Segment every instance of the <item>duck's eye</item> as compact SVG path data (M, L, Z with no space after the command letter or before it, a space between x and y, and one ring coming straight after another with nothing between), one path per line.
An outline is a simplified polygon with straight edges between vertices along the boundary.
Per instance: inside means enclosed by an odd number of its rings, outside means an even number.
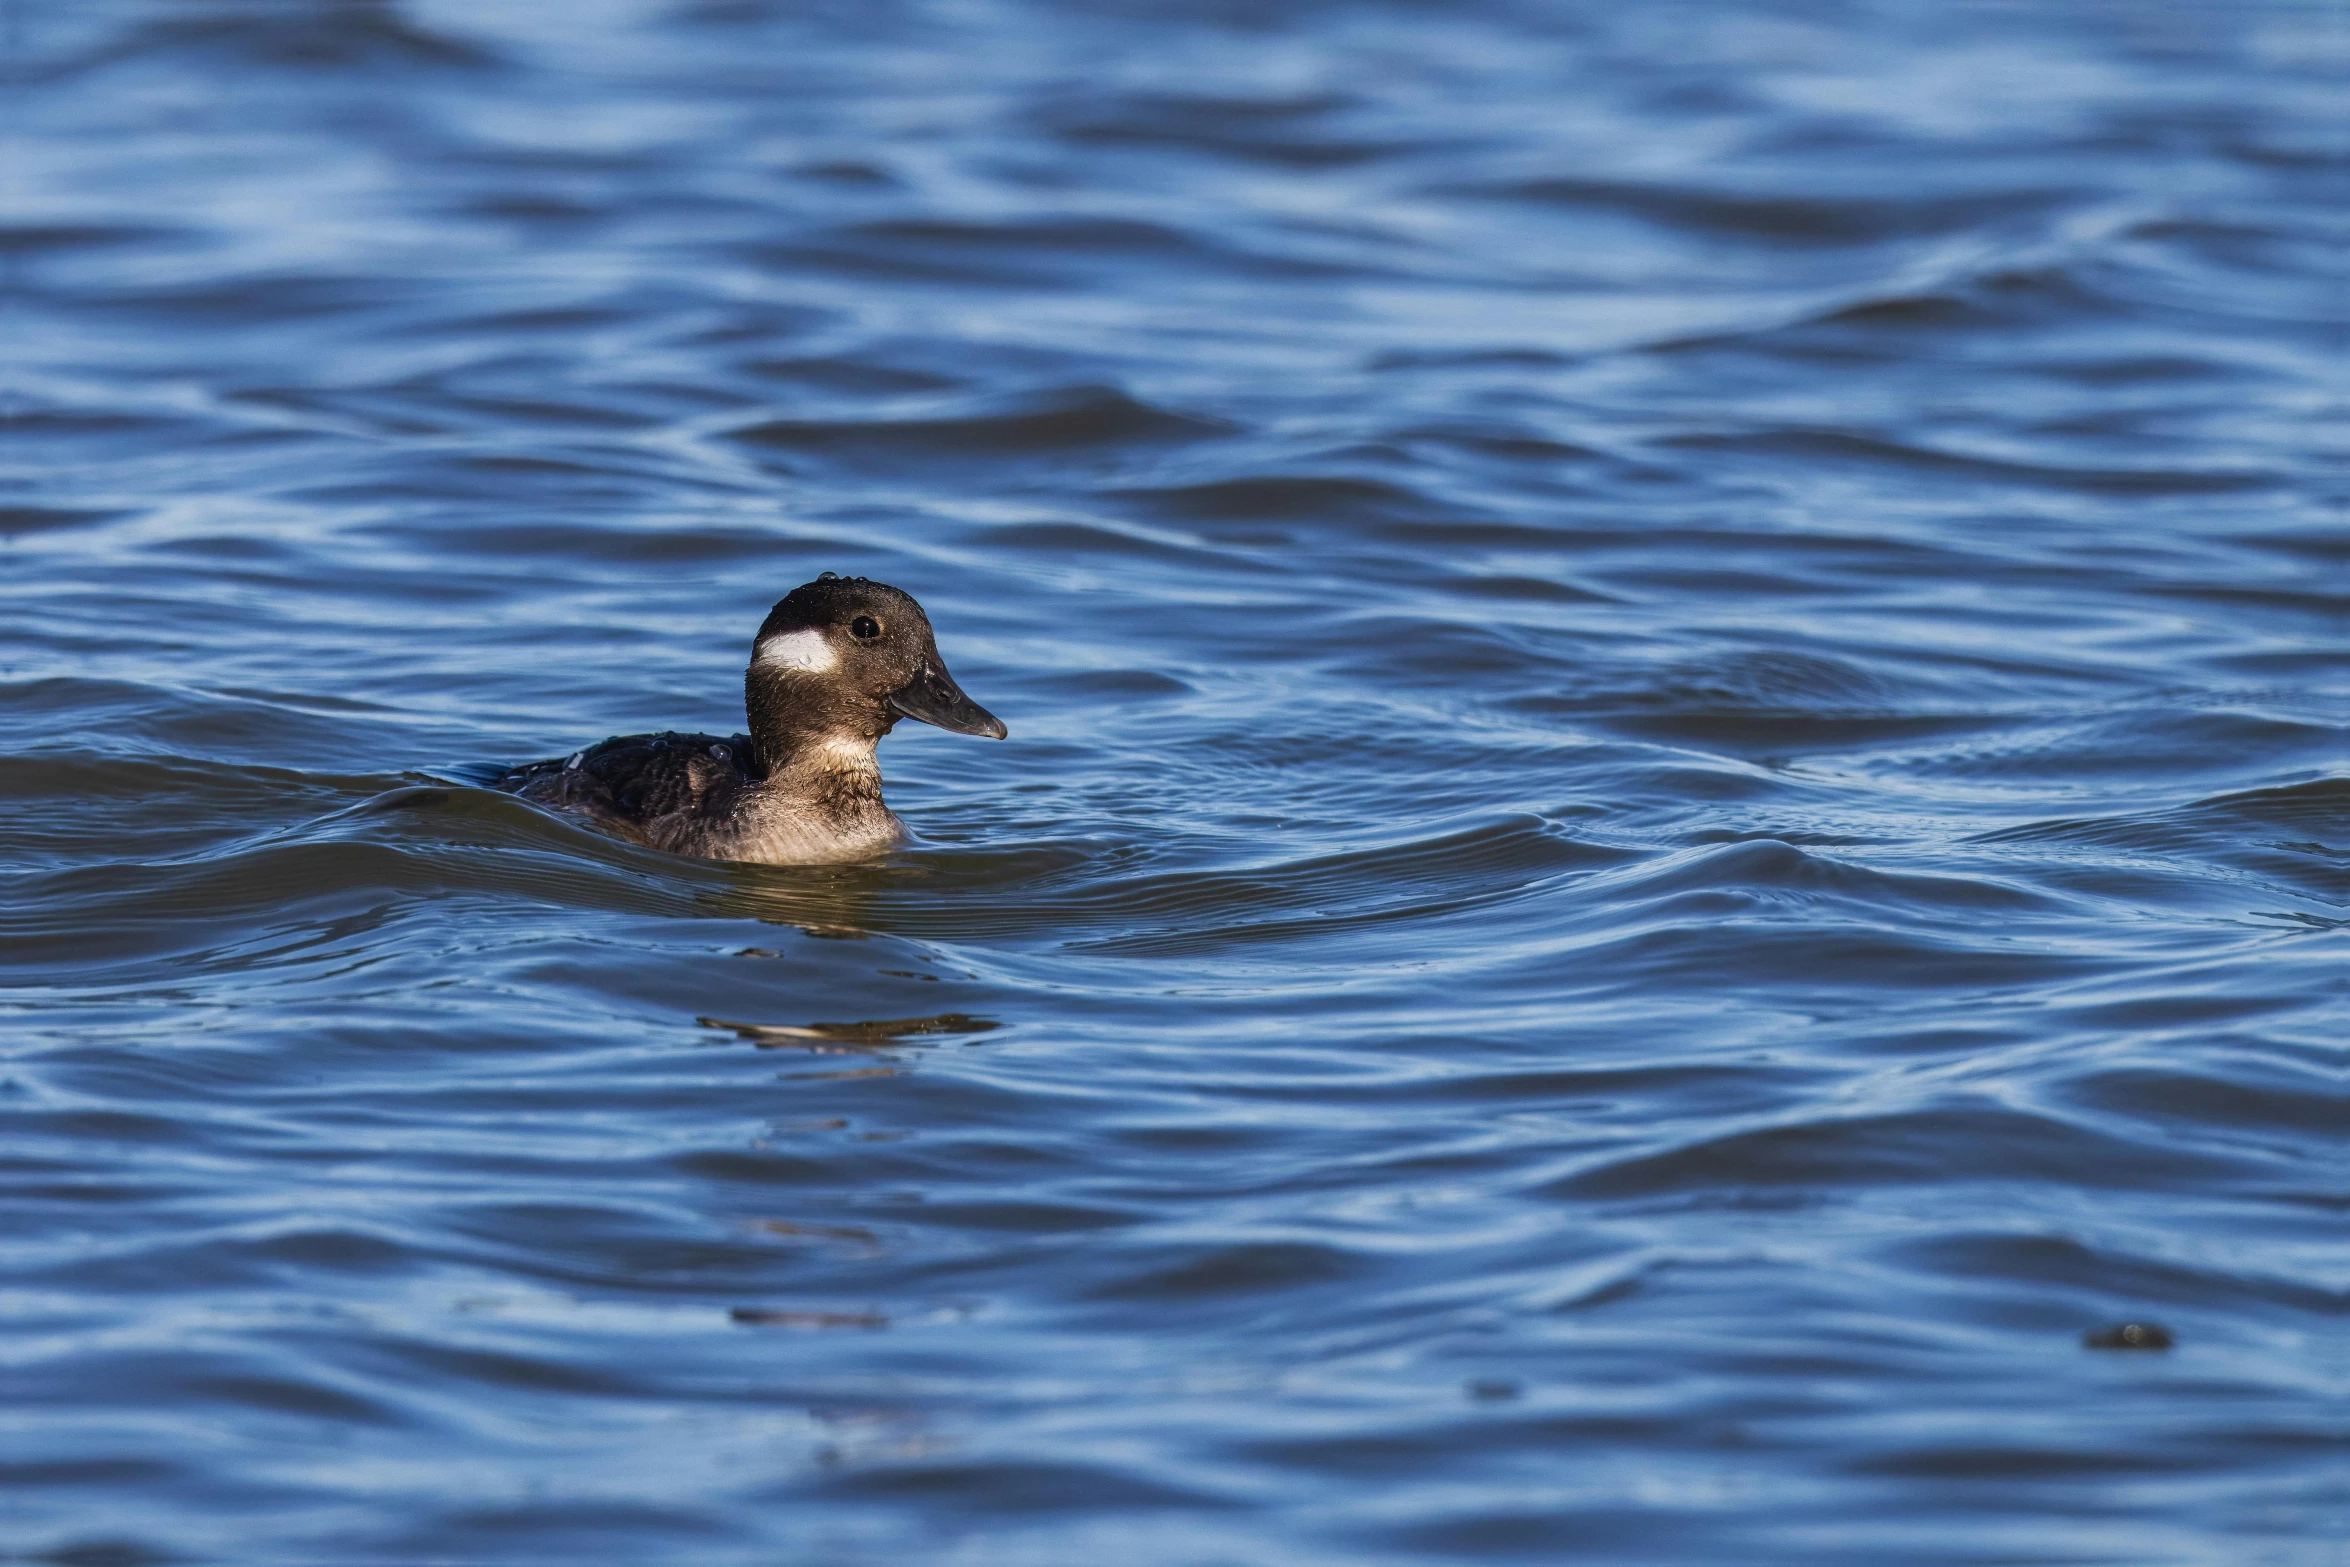
M882 632L880 624L871 616L858 616L852 621L849 629L852 636L861 641L869 641L878 638Z

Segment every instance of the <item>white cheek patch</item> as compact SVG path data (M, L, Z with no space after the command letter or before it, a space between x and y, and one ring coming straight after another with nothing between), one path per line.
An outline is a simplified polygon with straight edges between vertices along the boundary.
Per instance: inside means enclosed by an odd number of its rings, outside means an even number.
M837 668L839 661L837 654L821 631L812 628L771 635L756 646L754 661L766 667L814 672L827 672Z

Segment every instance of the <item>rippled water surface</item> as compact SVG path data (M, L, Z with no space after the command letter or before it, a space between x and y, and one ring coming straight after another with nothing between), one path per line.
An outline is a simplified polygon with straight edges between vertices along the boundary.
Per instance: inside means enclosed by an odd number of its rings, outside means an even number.
M1303 4L159 3L13 7L6 164L0 798L2 1553L46 1561L906 1563L2335 1563L2350 1524L2350 1126L2342 279L2345 28L2339 6ZM1012 727L1004 745L905 726L881 755L919 846L873 865L808 871L687 861L617 843L481 787L501 767L631 729L734 729L746 643L772 599L827 568L919 595L964 686ZM2134 1320L2169 1332L2168 1352L2090 1349L2083 1335Z

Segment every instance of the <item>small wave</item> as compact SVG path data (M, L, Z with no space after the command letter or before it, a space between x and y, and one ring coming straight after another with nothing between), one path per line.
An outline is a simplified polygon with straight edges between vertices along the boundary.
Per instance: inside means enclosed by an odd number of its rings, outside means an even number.
M775 419L732 430L731 438L752 447L850 462L896 462L926 458L999 462L1016 458L1178 445L1218 438L1233 432L1230 423L1161 409L1113 387L1094 385L974 401L960 414L864 420Z
M1163 258L1183 255L1194 246L1183 233L1162 224L1100 217L1059 217L990 222L914 219L879 220L856 225L847 233L892 245L901 245L932 252L1030 252L1119 253Z
M31 752L15 762L15 788L28 793L44 789L44 769L86 770L104 756L109 766L204 770L229 761L283 769L283 758L347 756L362 749L369 720L378 720L389 710L378 704L333 693L214 688L79 676L50 676L0 684L0 711L29 723L71 713L82 749ZM134 772L113 787L134 790L143 786ZM96 739L104 750L85 749Z
M2287 896L2315 899L2332 908L2350 907L2350 779L2332 775L2293 785L2232 792L2174 807L2101 817L2056 819L2003 828L1981 835L1973 841L1992 846L2034 846L2086 854L2118 868L2200 866L2229 871L2264 889Z
M1052 136L1081 147L1162 149L1291 169L1330 170L1371 162L1402 149L1386 138L1346 135L1334 122L1359 101L1348 95L1330 92L1254 97L1214 93L1126 92L1085 94L1043 109L1038 116Z
M1466 194L1478 199L1537 204L1579 211L1613 211L1708 234L1786 245L1847 246L1950 233L1978 233L1993 219L2003 223L2056 209L2075 196L2061 189L2014 189L1978 194L1861 193L1830 197L1807 190L1777 195L1617 179L1550 176L1472 187Z
M1906 924L1935 919L1966 921L1995 913L2013 916L2050 912L2056 903L2049 896L1990 879L1876 869L1767 837L1694 850L1655 863L1609 874L1608 889L1626 904L1692 893L1733 894L1764 904L1781 902L1823 909L1840 909L1859 919L1899 920Z
M2294 784L2223 793L2162 810L2107 817L2060 819L2001 829L1980 836L1983 843L2043 841L2169 847L2215 829L2226 838L2240 840L2242 828L2267 828L2307 835L2309 842L2337 856L2350 856L2350 776L2325 776Z
M1113 497L1151 513L1194 521L1319 521L1337 524L1409 519L1426 520L1440 516L1443 510L1432 498L1392 482L1340 476L1269 475L1232 478L1179 486L1126 488L1112 492Z
M2208 1153L2190 1153L2162 1139L2131 1140L2047 1115L1995 1106L1959 1102L1919 1110L1760 1127L1701 1139L1680 1147L1609 1159L1542 1188L1546 1196L1608 1201L1715 1194L1728 1199L1750 1190L1805 1188L1827 1193L1840 1188L1968 1181L2025 1183L2051 1181L2085 1189L2197 1189L2244 1173L2239 1163Z
M1865 665L1850 658L1782 649L1731 650L1676 662L1627 678L1586 677L1569 690L1519 696L1508 704L1514 712L1573 720L1577 725L1642 739L1673 742L1716 753L1781 757L1808 751L1842 752L1972 735L2013 722L1995 713L1958 707L1947 690L1886 663Z
M0 507L0 540L12 540L23 536L96 526L120 519L129 513L117 510L72 507L12 505Z
M795 1048L804 1050L835 1051L869 1050L909 1038L986 1033L1003 1027L998 1021L957 1013L920 1017L850 1022L816 1022L805 1024L761 1024L704 1017L695 1019L700 1026L727 1031L761 1049Z
M415 72L489 73L504 62L480 42L416 23L390 0L337 0L333 3L287 11L271 8L243 15L234 7L211 8L209 13L142 23L67 61L63 74L77 75L129 61L209 59L231 69L261 68L309 75L400 74Z
M1367 1271L1364 1257L1333 1246L1263 1241L1235 1243L1203 1251L1192 1247L1182 1247L1172 1259L1134 1267L1117 1278L1093 1286L1088 1293L1092 1299L1203 1303L1218 1299L1338 1283L1362 1277Z
M2198 1267L2175 1258L2086 1241L2071 1235L2028 1232L1947 1234L1908 1242L1891 1249L1898 1263L1967 1282L2002 1280L2031 1286L2034 1295L2053 1285L2093 1296L2108 1313L2149 1304L2240 1310L2275 1306L2318 1311L2340 1308L2324 1292L2289 1280L2257 1277L2220 1267Z

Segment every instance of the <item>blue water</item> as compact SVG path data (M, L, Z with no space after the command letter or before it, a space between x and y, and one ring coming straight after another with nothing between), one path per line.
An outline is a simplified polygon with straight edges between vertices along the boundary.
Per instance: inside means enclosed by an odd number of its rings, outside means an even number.
M110 2L9 10L0 519L0 1557L41 1562L902 1564L2333 1563L2349 1535L2350 550L2344 525L2348 26L2339 5L914 3ZM479 786L502 767L636 729L734 730L747 640L774 598L828 568L917 594L962 685L1012 728L1004 745L905 726L881 750L891 801L923 840L885 863L810 871L694 862L624 845ZM2161 1327L2168 1351L2086 1347L2123 1322Z

